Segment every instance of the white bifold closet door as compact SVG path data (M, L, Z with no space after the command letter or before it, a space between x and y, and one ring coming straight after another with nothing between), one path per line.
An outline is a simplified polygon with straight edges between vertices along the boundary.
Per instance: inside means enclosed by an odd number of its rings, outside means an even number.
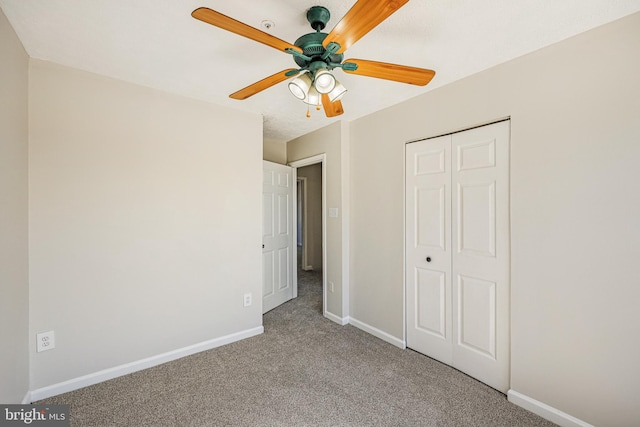
M503 392L509 390L510 351L510 328L509 305L510 292L509 197L509 120L461 132L408 144L406 149L406 296L407 346L426 355L452 366Z

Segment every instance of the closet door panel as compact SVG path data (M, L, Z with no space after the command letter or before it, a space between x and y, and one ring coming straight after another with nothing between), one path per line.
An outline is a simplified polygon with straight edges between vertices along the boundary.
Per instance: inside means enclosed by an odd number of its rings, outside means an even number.
M453 168L452 173L452 185L455 191L452 201L453 229L452 273L454 283L452 299L454 339L453 346L453 366L503 392L509 391L509 266L510 262L509 233L509 201L508 174L509 122L501 122L452 135Z
M447 136L430 140L428 144L411 144L407 146L406 157L406 236L405 240L406 262L406 274L407 342L410 347L429 356L448 364L452 363L452 323L451 298L452 294L451 261L451 137Z

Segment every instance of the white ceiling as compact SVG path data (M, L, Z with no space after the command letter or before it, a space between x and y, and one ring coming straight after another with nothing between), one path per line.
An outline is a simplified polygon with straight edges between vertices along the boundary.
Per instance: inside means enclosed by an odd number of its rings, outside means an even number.
M420 87L354 75L335 70L336 76L349 90L342 101L346 113L338 118L327 119L323 112L312 110L312 118L306 118L306 105L290 94L284 82L243 101L231 100L228 95L271 74L295 66L292 57L266 46L193 19L189 14L197 7L206 6L259 29L263 20L271 20L275 26L265 31L291 43L302 35L313 31L305 19L306 10L313 5L325 6L331 11L331 18L324 32L329 31L356 1L320 0L264 0L260 1L192 0L0 0L0 5L31 57L46 60L177 94L264 115L264 139L287 141L338 120L352 120L582 32L640 10L640 0L412 0L350 48L344 57L374 60L433 69L437 75L427 87Z

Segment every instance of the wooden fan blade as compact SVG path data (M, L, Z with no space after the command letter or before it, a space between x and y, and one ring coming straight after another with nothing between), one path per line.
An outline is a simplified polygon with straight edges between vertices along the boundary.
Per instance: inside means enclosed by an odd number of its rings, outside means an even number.
M328 94L322 94L322 103L327 117L333 117L338 116L344 113L344 109L343 109L341 101L339 100L332 102L330 100Z
M296 69L286 69L270 76L244 88L230 95L230 98L239 100L243 100L264 90L270 87L288 79L293 76L285 74L291 71L296 71Z
M334 42L339 44L340 48L336 53L342 53L357 41L409 1L410 0L359 0L347 13L337 25L332 30L324 40L322 45L326 48L330 42Z
M421 86L428 84L435 75L435 71L431 70L394 64L356 59L344 60L344 64L348 63L357 65L357 69L353 72L343 68L344 72L394 81Z
M226 30L264 44L284 52L287 48L295 50L302 53L302 50L298 47L269 34L229 17L211 9L205 7L201 7L191 12L193 17L204 22Z

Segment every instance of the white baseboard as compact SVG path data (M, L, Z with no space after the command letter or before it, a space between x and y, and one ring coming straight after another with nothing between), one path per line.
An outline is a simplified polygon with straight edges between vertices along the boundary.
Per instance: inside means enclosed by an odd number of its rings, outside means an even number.
M365 323L351 317L349 319L349 323L356 327L389 343L397 347L402 349L406 349L406 343L402 340L395 337L383 331Z
M21 403L22 404L29 404L32 402L31 393L32 392L28 391L27 392L24 397Z
M555 408L534 399L510 389L507 394L508 400L516 405L521 407L563 427L594 427L594 426L561 411Z
M228 344L257 335L262 334L264 330L263 326L257 327L199 343L164 353L133 362L110 368L31 391L24 397L29 401L24 403L29 403L92 385L125 375L162 364L197 353L208 350Z
M342 318L328 311L325 311L323 316L334 322L342 326L343 326L349 323L349 318L347 317Z

